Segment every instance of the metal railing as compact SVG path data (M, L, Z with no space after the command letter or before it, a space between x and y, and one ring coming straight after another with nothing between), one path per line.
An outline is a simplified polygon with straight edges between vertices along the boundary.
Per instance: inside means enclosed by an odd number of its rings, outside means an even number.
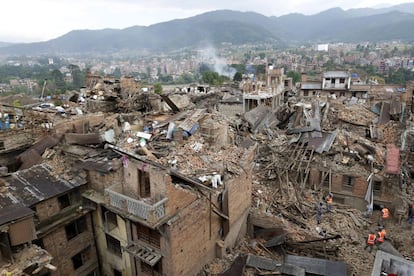
M163 218L165 215L165 202L169 199L165 198L159 201L152 205L136 199L134 199L119 193L109 189L105 189L105 191L109 196L109 204L114 207L118 208L147 221L149 221L153 219L157 220Z

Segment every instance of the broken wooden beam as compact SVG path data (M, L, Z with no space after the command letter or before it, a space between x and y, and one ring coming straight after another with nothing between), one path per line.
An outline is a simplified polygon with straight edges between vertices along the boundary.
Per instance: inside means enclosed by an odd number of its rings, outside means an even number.
M102 142L101 135L98 133L88 133L84 134L76 133L66 133L65 136L65 140L67 144L87 145L90 144L99 144Z

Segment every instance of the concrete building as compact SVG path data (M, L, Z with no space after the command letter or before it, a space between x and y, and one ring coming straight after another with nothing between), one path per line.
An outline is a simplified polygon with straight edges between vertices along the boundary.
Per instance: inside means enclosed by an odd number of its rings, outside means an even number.
M326 71L328 72L323 72L320 78L313 79L309 79L302 77L301 88L299 94L302 97L324 96L337 98L342 97L349 98L353 97L360 98L367 98L368 96L369 86L358 84L353 84L351 80L352 80L350 73L345 71Z

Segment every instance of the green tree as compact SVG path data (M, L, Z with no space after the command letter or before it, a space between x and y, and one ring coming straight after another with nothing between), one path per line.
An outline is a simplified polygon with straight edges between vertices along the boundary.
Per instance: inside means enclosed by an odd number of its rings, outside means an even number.
M213 71L205 71L207 72L202 73L202 81L210 85L218 85L222 84L222 79L218 73Z
M298 72L292 71L288 71L287 73L287 77L291 77L293 79L293 83L296 83L301 81L301 74Z
M246 65L244 64L231 64L230 67L232 67L236 69L236 71L241 73L242 74L246 72Z
M21 107L21 104L19 100L17 99L13 101L13 106L16 107Z
M241 81L242 79L242 74L240 72L236 72L234 76L233 77L233 81Z
M52 79L55 84L57 88L63 92L64 91L66 86L63 75L59 70L56 69L52 71L51 76L52 74Z
M365 69L369 77L370 76L374 76L376 72L375 67L371 64L369 65L367 65L366 69Z
M156 82L154 85L154 93L161 95L163 92L163 88L161 83L160 82Z
M159 75L159 78L160 82L164 83L165 84L172 83L173 81L173 77L170 75Z
M78 89L82 87L84 82L85 77L85 73L80 70L79 66L73 64L69 64L68 67L71 73L73 80L73 81L72 85L74 89Z

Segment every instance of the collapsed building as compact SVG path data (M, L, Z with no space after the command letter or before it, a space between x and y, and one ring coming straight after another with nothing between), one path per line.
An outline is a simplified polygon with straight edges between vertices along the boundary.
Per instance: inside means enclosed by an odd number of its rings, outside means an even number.
M59 269L51 274L62 275L72 274L81 275L96 273L97 259L102 263L101 274L121 273L132 275L149 272L170 275L188 275L197 273L210 261L225 254L246 231L246 222L251 200L251 166L255 150L254 143L245 143L243 148L236 146L236 137L224 120L203 110L195 110L191 113L186 111L168 116L164 114L143 120L136 116L118 115L105 119L103 113L71 118L55 123L54 128L35 145L24 152L31 164L22 163L26 168L5 176L1 185L14 193L9 196L13 201L26 190L32 191L34 201L17 200L27 208L35 210L34 233L30 234L34 243L39 244L53 256L51 263ZM106 149L89 147L112 141ZM132 129L148 129L142 125L150 126L152 134ZM185 242L189 236L195 235L191 242ZM218 181L219 185L212 188L212 181ZM153 134L156 138L150 144L149 139ZM59 175L62 179L57 182L53 178ZM49 179L54 182L39 181L39 179ZM191 258L195 263L186 262ZM52 187L51 191L42 191ZM147 140L148 146L142 145Z
M242 92L212 91L206 93L166 94L160 95L143 91L134 79L125 77L120 80L89 75L85 88L69 97L63 114L53 108L27 109L18 112L26 123L0 132L5 149L1 152L2 177L0 184L1 262L3 271L45 275L231 275L261 271L298 275L309 273L316 275L366 275L375 262L371 254L365 262L363 247L366 231L376 223L376 217L363 212L370 206L376 210L382 204L390 207L394 218L403 218L405 207L414 193L412 183L414 131L410 125L413 87L409 83L402 92L370 89L360 95L351 92L340 95L338 91L347 88L346 81L328 81L329 92L304 95L303 89L293 96L291 79L285 77L282 70L269 65L265 82L258 84L252 79L247 79ZM315 223L316 204L328 193L334 194L334 211L323 216L321 226ZM398 248L391 252L407 259L413 253L402 237L393 236L391 225L389 239ZM21 263L18 254L32 248L38 257ZM26 133L24 142L13 143L11 132ZM386 266L390 257L379 254L381 266Z

